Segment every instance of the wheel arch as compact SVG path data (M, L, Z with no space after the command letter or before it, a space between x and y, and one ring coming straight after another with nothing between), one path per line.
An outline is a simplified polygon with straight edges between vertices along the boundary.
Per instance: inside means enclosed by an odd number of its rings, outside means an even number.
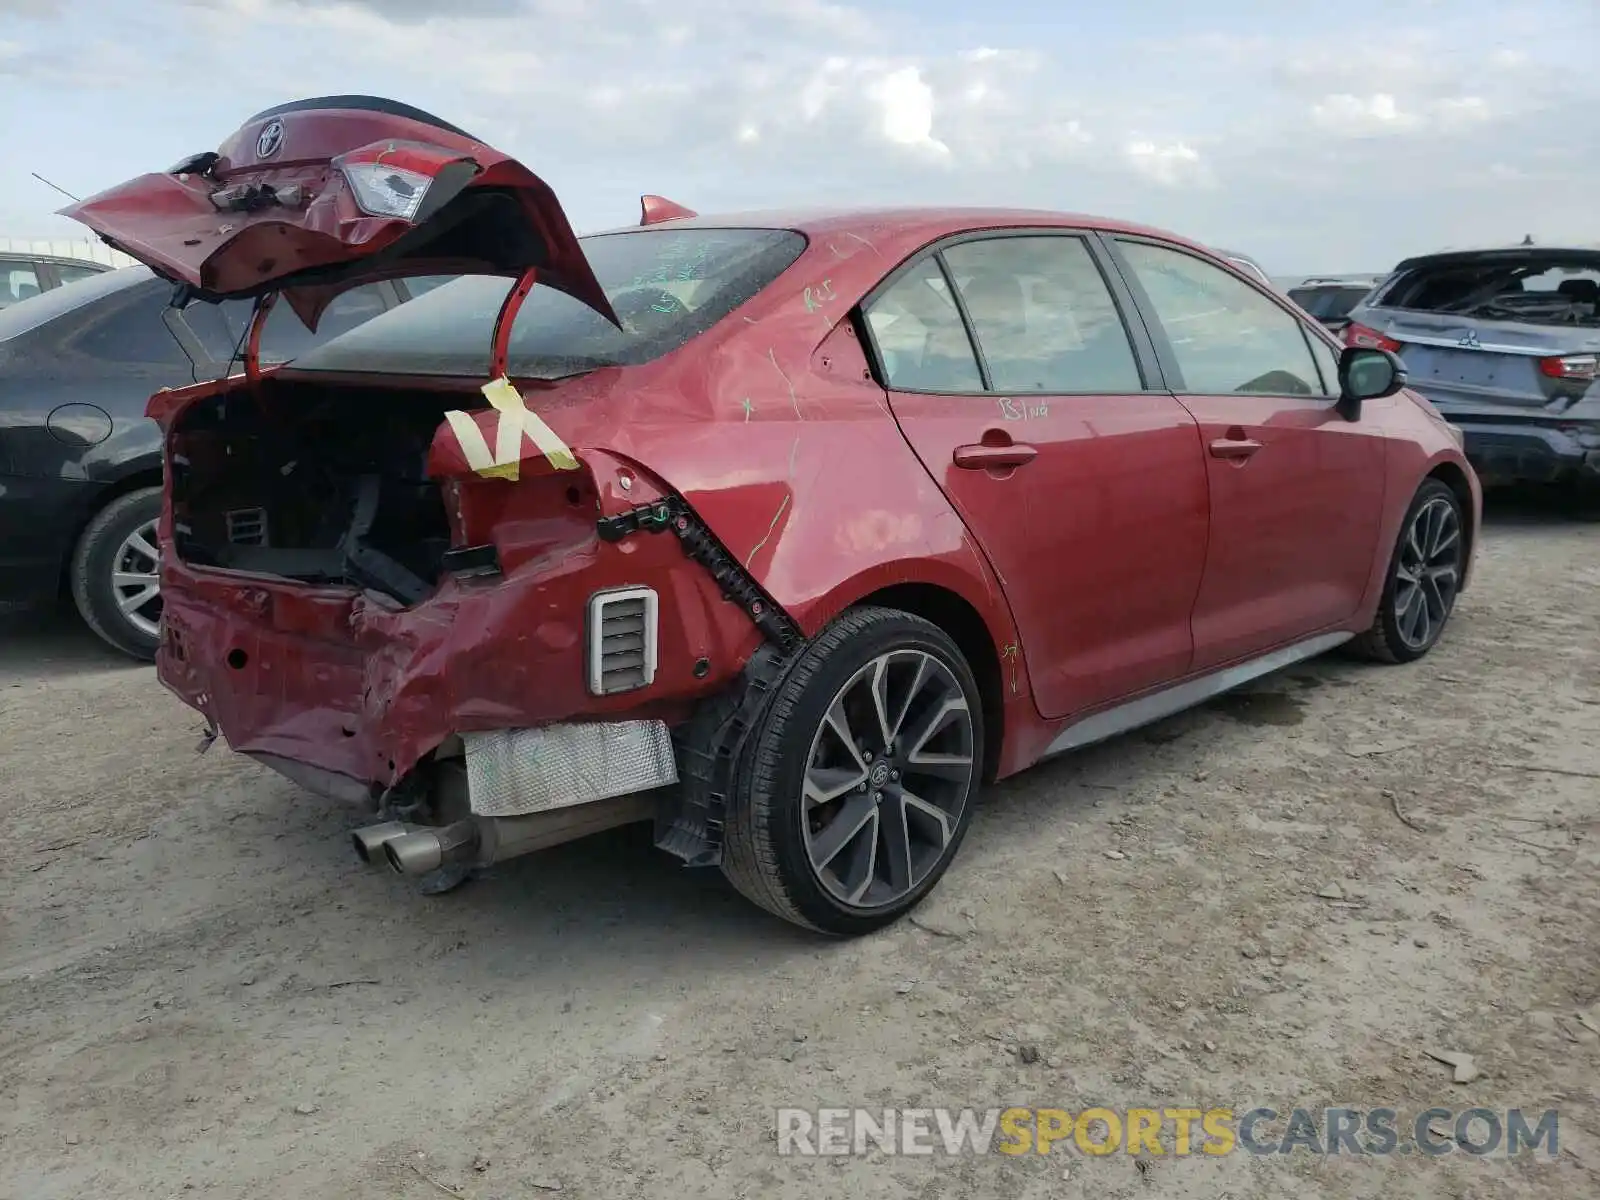
M101 511L124 495L148 487L160 487L163 482L163 470L159 463L155 466L137 469L107 483L96 493L94 501L78 515L66 544L58 572L58 592L62 598L70 597L72 564L79 544L87 527Z
M1464 562L1466 566L1458 591L1465 589L1470 579L1477 534L1476 522L1477 518L1472 485L1464 469L1454 461L1447 460L1439 463L1430 470L1426 478L1439 480L1451 489L1461 507L1463 516Z
M999 651L986 621L975 607L959 593L934 583L910 582L886 586L860 597L848 607L875 606L899 610L932 622L953 639L973 673L981 696L984 740L983 781L992 782L997 775L1005 733L1005 707Z

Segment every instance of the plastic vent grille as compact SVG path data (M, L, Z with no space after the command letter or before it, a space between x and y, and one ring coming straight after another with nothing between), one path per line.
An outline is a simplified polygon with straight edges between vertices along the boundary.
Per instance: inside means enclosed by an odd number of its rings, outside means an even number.
M230 511L225 514L228 541L234 545L263 546L267 545L267 515L263 508L250 508Z
M590 598L588 620L588 684L592 695L609 695L636 690L651 685L657 671L658 599L653 589L634 587L598 593Z

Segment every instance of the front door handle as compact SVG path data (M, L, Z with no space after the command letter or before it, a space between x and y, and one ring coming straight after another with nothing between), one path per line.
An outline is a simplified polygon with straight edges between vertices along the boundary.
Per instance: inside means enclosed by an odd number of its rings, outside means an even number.
M1235 460L1243 460L1251 457L1262 448L1262 443L1248 438L1220 438L1210 442L1209 449L1212 456L1220 459Z
M1037 448L1029 444L1008 442L1003 444L978 443L958 446L953 453L953 463L959 468L973 470L999 469L1022 466L1032 461L1038 454Z

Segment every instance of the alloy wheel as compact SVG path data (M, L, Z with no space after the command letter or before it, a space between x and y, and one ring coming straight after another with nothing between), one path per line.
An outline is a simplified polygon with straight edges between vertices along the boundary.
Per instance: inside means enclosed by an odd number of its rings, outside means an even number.
M1424 649L1436 639L1455 602L1459 588L1463 549L1460 516L1455 506L1443 496L1433 496L1414 513L1399 548L1393 604L1397 632L1405 645L1414 650Z
M942 858L960 824L974 779L974 719L956 675L938 657L919 650L896 650L877 656L855 673L836 694L812 740L804 781L803 821L806 848L815 877L834 898L858 909L876 909L895 903L921 884Z
M113 559L112 589L119 612L131 625L149 637L159 637L159 624L161 611L160 560L157 538L157 523L152 521L135 529L122 543Z

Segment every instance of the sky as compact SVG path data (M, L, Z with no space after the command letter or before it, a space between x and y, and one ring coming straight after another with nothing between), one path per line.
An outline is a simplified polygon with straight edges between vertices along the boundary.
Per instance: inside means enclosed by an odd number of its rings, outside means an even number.
M704 213L790 205L948 203L1040 207L1136 220L1254 256L1273 274L1384 271L1404 256L1451 246L1600 238L1600 73L1585 65L1600 36L1600 0L1405 0L1349 5L1258 0L980 0L90 0L0 0L0 237L76 237L84 231L52 213L66 201L30 175L34 171L81 196L216 146L257 110L302 97L363 92L424 108L524 161L556 189L579 231L636 222L640 193L660 193Z

